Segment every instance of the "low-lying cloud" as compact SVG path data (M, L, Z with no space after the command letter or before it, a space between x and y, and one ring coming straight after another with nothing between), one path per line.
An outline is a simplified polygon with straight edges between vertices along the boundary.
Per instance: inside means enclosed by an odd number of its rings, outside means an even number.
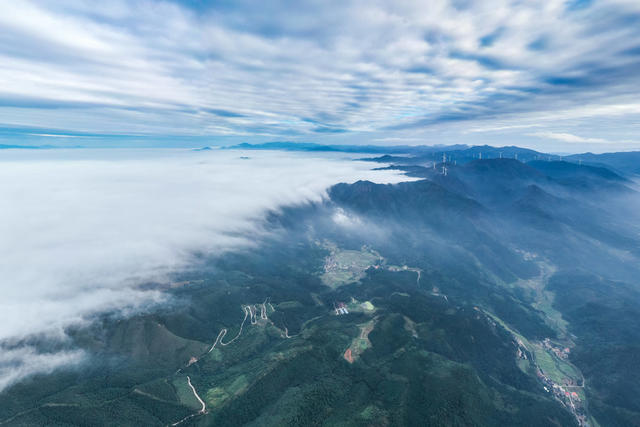
M144 282L168 280L168 274L189 267L196 253L216 254L253 244L256 234L267 232L259 226L266 212L283 206L322 200L328 187L336 183L367 179L379 182L394 182L407 178L390 171L372 171L372 164L336 158L274 152L252 152L245 159L240 152L222 150L199 152L171 150L63 150L45 152L0 152L0 198L4 206L0 213L0 311L3 315L0 334L0 390L30 373L46 372L82 358L78 352L41 354L21 340L34 335L56 340L66 340L65 329L72 325L85 325L95 314L112 311L135 313L164 301L166 297L160 290L141 289L138 285Z

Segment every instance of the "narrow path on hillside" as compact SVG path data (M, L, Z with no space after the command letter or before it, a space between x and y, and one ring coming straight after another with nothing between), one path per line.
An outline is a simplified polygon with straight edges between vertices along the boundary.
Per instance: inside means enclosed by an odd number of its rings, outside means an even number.
M273 322L268 318L267 311L267 303L274 312L275 310L267 297L264 302L260 304L246 305L241 306L244 312L244 316L237 334L234 338L227 342L222 342L228 332L228 328L222 328L219 333L214 342L205 354L211 353L217 345L226 346L237 340L242 334L245 323L248 317L252 325L258 324L258 307L260 308L260 312L259 316L261 320L265 320L274 326ZM197 400L203 406L200 410L170 425L176 426L194 417L207 413L205 402L201 399L191 381L189 376L187 376L187 382ZM282 338L292 338L297 335L289 336L287 327L285 326ZM198 359L194 357L187 366L189 366L193 363L197 363ZM175 373L178 373L183 369L181 368Z
M224 328L222 329L221 329L215 341L208 351L207 353L211 353L211 352L216 346L222 338L226 335L228 329Z
M199 412L201 414L206 412L206 407L205 403L200 397L197 392L195 388L192 384L189 376L187 376L187 382L193 393L196 398L202 406L202 407Z
M206 413L206 407L205 403L200 397L197 392L195 388L192 384L189 376L187 376L187 382L193 393L196 398L202 406L202 407L199 411L189 415L186 417L170 425L175 426L176 426L196 416L201 415Z
M248 306L243 306L243 309L245 313L245 315L241 324L240 327L238 334L232 339L229 342L225 343L222 341L222 337L220 340L220 345L225 346L226 346L232 343L240 337L242 333L244 324L251 311Z

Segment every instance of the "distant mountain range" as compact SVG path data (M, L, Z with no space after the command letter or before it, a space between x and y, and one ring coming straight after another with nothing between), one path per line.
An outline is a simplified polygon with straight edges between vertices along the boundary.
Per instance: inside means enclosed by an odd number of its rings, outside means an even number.
M281 142L270 142L258 144L243 143L225 147L221 149L266 150L276 150L314 152L339 152L348 153L379 154L379 157L365 159L380 162L407 165L423 165L427 163L439 162L443 157L456 164L463 164L474 160L504 158L511 158L526 162L537 160L556 161L562 160L567 162L607 168L621 174L640 174L640 151L626 152L615 152L599 154L585 153L562 156L514 146L494 147L486 145L482 146L469 146L464 144L427 146L427 145L410 146L406 145L392 146L364 145L327 145L311 143ZM62 148L57 146L50 145L28 146L24 145L0 144L0 149L25 149L29 150ZM194 148L193 151L209 151L215 149L209 146ZM72 146L67 148L87 148L82 146Z
M462 144L451 145L417 146L337 145L325 145L310 143L278 142L271 142L259 144L252 144L246 143L225 147L225 149L264 150L278 150L316 152L341 152L348 153L381 154L380 157L366 159L380 162L407 165L423 165L427 163L440 162L443 158L455 164L464 164L475 160L505 158L517 159L523 162L538 161L560 161L607 168L622 174L640 174L640 151L630 152L618 152L599 154L587 153L562 156L514 146L494 147L486 145L482 146L470 146Z
M0 144L0 149L30 149L28 150L36 149L50 149L57 148L57 147L49 145L35 146L15 145Z
M584 163L599 166L597 165L609 167L622 172L629 173L640 174L640 151L634 151L632 152L619 152L598 154L588 153L572 155L565 158L568 160L576 162L582 161Z
M468 149L470 146L464 145L438 146L440 145L430 146L425 145L417 146L388 146L366 145L324 145L312 143L278 142L267 142L269 143L255 144L243 143L223 148L230 149L261 150L279 150L296 151L319 152L338 152L355 153L388 154L409 154L428 153L445 149L452 150Z

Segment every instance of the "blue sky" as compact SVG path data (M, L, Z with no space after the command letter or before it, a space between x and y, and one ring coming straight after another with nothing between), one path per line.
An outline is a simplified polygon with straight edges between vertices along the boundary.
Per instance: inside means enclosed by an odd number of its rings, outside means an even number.
M194 146L282 140L344 144L467 144L517 145L555 152L640 150L640 3L636 0L507 1L435 0L426 2L358 0L288 1L154 1L17 0L0 4L0 144L114 146Z

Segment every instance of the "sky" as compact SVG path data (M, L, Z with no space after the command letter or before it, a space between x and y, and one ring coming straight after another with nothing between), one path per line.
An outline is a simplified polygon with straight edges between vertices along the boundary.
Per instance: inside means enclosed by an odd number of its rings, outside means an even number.
M636 0L495 0L491 1L451 0L412 1L340 0L292 1L114 0L102 3L88 0L16 0L0 3L0 144L113 147L187 147L273 141L297 141L342 144L407 145L460 144L517 145L550 152L613 151L640 149L640 3Z
M0 182L13 184L0 186L0 200L7 201L7 208L0 210L0 314L0 390L35 373L47 373L62 367L77 366L91 357L74 346L67 336L68 327L87 327L101 312L124 316L147 311L172 302L161 286L140 288L143 283L171 284L173 273L197 267L202 255L213 256L254 247L275 231L266 227L264 221L267 212L277 212L281 207L323 201L328 187L339 182L354 182L360 179L389 183L411 180L394 170L371 170L380 164L344 159L339 155L319 155L273 152L252 152L248 154L232 150L193 151L188 149L105 149L81 150L6 150L0 158Z

